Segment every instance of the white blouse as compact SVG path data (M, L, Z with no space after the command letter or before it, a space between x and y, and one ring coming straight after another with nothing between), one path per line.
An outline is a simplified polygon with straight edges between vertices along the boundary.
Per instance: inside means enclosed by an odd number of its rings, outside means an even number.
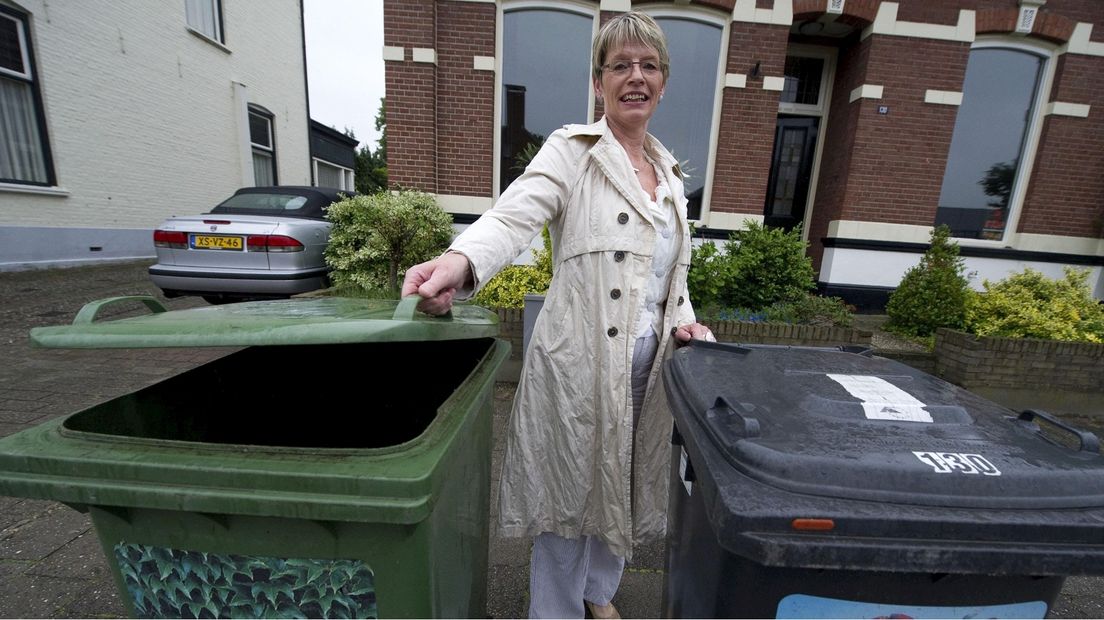
M654 202L641 187L649 206L657 234L651 267L652 277L648 280L642 299L643 308L636 326L635 333L636 338L646 337L653 333L659 338L662 327L664 310L663 304L666 300L673 269L678 256L681 236L676 232L677 219L675 215L673 198L663 176L656 169L656 176L659 181Z

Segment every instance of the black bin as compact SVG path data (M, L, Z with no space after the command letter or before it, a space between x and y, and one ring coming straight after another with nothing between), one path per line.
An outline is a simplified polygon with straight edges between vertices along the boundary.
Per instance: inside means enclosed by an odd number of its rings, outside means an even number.
M1018 414L925 373L859 349L736 345L697 342L676 352L664 367L664 380L675 421L663 610L666 617L886 617L1045 617L1067 575L1104 575L1104 463L1096 436L1071 427L1040 411Z

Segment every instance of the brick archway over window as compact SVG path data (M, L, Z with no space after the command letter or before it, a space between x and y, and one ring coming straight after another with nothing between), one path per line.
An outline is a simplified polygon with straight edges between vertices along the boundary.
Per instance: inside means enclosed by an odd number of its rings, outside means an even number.
M871 25L876 17L880 0L848 0L844 5L842 13L837 19L838 22L851 26L857 29L861 29ZM795 0L793 7L794 21L814 20L827 12L828 0Z
M1049 12L1044 9L1039 11L1029 36L1035 37L1059 44L1067 43L1073 34L1075 22L1069 18ZM1007 9L984 9L976 11L976 34L1007 34L1015 32L1019 13L1018 9L1009 8Z

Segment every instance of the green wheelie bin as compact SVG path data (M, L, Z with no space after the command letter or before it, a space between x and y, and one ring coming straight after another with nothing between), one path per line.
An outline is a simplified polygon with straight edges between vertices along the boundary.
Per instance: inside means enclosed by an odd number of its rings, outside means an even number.
M38 346L89 348L238 346L226 356L140 390L0 440L0 495L56 500L90 514L128 611L141 617L485 617L493 380L510 347L498 335L497 315L479 307L458 305L450 316L439 318L414 313L416 297L398 301L328 298L252 302L168 312L152 297L106 299L83 307L72 325L32 329L32 339ZM153 313L114 321L95 321L100 308L126 300L144 302Z

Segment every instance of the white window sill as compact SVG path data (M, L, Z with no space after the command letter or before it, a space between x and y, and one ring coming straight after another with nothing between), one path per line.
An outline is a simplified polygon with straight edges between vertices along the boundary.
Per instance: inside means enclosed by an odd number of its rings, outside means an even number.
M0 192L21 193L69 197L70 191L64 188L55 186L43 186L27 185L8 183L0 183Z
M185 27L190 33L208 43L229 54L232 53L232 50L220 42L189 26Z

